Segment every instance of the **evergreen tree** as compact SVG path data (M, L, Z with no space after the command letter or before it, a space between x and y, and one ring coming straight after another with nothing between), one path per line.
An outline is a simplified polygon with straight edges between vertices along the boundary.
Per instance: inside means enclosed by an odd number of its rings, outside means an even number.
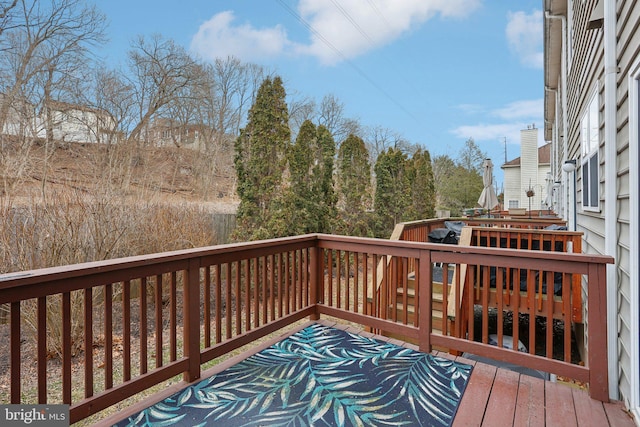
M409 164L409 178L411 190L411 196L412 204L403 220L407 221L434 218L435 214L436 201L435 190L434 175L429 151L422 151L420 148L413 156Z
M301 126L298 132L295 143L290 147L288 158L290 178L290 184L287 195L286 212L290 226L289 230L291 235L305 234L311 228L310 223L310 213L313 209L314 200L312 200L312 168L314 163L311 147L316 145L317 140L316 129L315 125L309 120L305 120Z
M321 125L317 128L317 153L316 158L317 163L314 169L314 178L312 189L312 193L318 196L318 205L316 219L316 231L322 233L333 233L336 220L337 211L336 206L337 199L334 188L334 163L336 148L336 143L330 131L325 126Z
M319 232L324 233L331 233L331 222L335 217L335 196L333 186L333 172L335 149L335 143L328 129L322 125L317 128L311 121L307 120L301 126L295 143L291 148L289 155L290 186L287 199L287 213L290 219L290 234L302 234Z
M237 190L240 200L237 215L237 226L235 237L241 240L251 240L277 237L286 234L287 226L282 214L283 206L282 194L283 186L283 176L286 166L286 151L290 143L290 130L288 124L288 111L285 91L280 77L266 78L259 89L254 103L249 111L247 125L240 132L235 144L235 155L234 162L238 179Z
M389 238L396 224L402 221L406 216L408 207L411 205L410 195L410 186L407 156L399 150L389 148L387 151L380 153L375 165L376 187L374 202L374 207L376 222L375 233L376 237L385 238Z
M371 167L369 161L369 154L364 142L361 138L351 134L340 146L338 154L337 175L339 219L338 232L343 234L355 236L371 236L367 212L370 208L371 202Z
M456 162L447 156L440 156L435 159L433 164L438 203L439 207L450 210L452 216L462 215L463 209L475 207L484 186L482 179L482 162L486 155L481 151L471 137L466 143Z

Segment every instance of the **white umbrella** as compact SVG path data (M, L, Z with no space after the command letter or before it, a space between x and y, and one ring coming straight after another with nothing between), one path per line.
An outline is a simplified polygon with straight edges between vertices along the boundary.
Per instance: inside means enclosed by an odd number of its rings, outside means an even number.
M546 183L547 184L546 189L546 196L545 201L547 208L547 209L551 210L552 205L553 201L553 186L554 182L551 176L551 172L547 172Z
M491 159L485 159L483 163L483 181L484 187L480 196L478 200L478 205L483 208L488 209L489 211L499 204L497 196L493 187L493 165Z

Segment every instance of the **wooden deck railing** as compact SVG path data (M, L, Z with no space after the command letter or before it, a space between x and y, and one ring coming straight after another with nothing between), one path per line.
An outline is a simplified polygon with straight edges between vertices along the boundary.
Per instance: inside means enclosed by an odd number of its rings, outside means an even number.
M543 229L553 224L562 226L566 225L566 221L558 218L536 217L532 219L524 218L472 218L463 217L459 218L438 218L408 222L398 223L395 227L390 238L392 240L399 240L419 242L429 242L428 237L429 233L438 228L445 228L445 221L459 221L468 226L478 226L508 228L535 229Z
M546 271L530 270L522 268L503 271L487 271L491 277L484 280L482 266L473 266L474 273L467 276L467 283L473 291L473 300L475 304L480 304L484 294L488 292L489 305L495 307L501 304L503 309L519 312L543 312L543 307L549 305L548 310L552 310L554 318L559 319L567 324L571 322L582 323L582 290L579 275L572 276L566 281L558 274ZM582 253L582 232L573 231L511 228L509 229L481 227L463 227L460 244L483 247L495 247L522 250L533 250L572 253ZM499 295L497 289L499 273L502 287ZM567 302L571 310L564 310Z
M6 403L69 403L72 423L180 374L187 382L199 379L203 364L302 318L328 315L417 340L421 349L428 352L436 345L523 365L588 382L594 399L608 400L607 378L605 264L613 260L607 257L550 253L536 256L515 251L321 235L311 235L257 242L211 247L9 274L0 277L0 304L10 307L10 346L0 349L0 356L9 358L10 393ZM475 263L503 268L523 267L581 275L588 286L589 344L585 367L541 356L520 353L469 340L433 333L431 316L432 308L433 264ZM414 313L378 309L395 304L410 262L417 266L415 277L417 284ZM366 297L377 282L377 263L393 257L398 273L393 281L383 270L384 285L373 311L367 308ZM56 325L62 325L61 364L48 358L47 336ZM38 386L31 390L23 372L35 365ZM29 329L34 328L33 350L26 335Z

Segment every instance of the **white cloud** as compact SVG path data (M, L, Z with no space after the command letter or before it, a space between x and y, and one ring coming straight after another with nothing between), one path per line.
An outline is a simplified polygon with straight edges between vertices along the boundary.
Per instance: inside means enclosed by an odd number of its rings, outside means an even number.
M191 41L191 50L205 59L225 58L230 55L246 61L266 58L279 55L291 45L285 30L279 25L271 28L257 29L248 24L235 24L235 17L232 11L225 11L215 15L199 27L198 31Z
M493 111L493 114L498 117L506 120L521 119L529 119L537 117L542 117L544 108L543 105L544 100L541 97L540 99L515 101L502 108Z
M488 124L465 125L459 126L450 132L457 137L465 140L471 137L477 142L483 141L486 142L493 142L503 144L506 137L507 144L520 145L520 131L532 125L534 123L517 122L512 123ZM537 125L538 129L538 145L544 144L544 136L542 128Z
M291 41L282 26L258 29L248 24L236 24L233 12L229 11L218 13L201 25L191 44L192 51L207 59L232 55L245 60L253 60L288 54L306 55L316 57L322 64L331 65L349 59L390 43L409 31L438 15L444 18L461 18L467 16L479 7L483 0L381 0L377 1L349 0L332 1L320 0L299 0L297 7L297 13L304 22L299 24L310 27L308 44Z
M520 131L538 123L537 127L539 128L543 114L543 99L535 99L533 100L521 100L512 102L502 107L493 110L487 113L485 117L487 121L483 123L468 125L462 125L450 131L457 137L462 139L466 139L472 137L477 141L493 141L497 143L503 143L505 137L510 144L520 144ZM539 143L543 143L543 133L541 129L539 132ZM487 122L493 118L500 119L500 123L491 123ZM479 112L481 111L479 106L475 106Z
M467 139L471 137L476 141L501 140L508 135L519 135L519 131L523 128L523 124L519 123L488 124L466 125L460 126L452 131L452 134L460 138ZM510 142L514 142L512 139Z
M481 0L405 0L401 2L394 0L386 0L365 3L361 0L342 0L338 3L324 0L301 0L298 8L301 16L316 31L311 34L311 44L303 47L300 51L318 57L323 64L333 64L362 54L368 51L387 44L398 38L403 34L424 23L438 14L447 18L459 18L467 16L480 5Z
M519 57L522 64L534 68L543 69L543 32L542 11L538 10L534 10L529 14L521 11L508 13L508 21L505 32L510 49Z

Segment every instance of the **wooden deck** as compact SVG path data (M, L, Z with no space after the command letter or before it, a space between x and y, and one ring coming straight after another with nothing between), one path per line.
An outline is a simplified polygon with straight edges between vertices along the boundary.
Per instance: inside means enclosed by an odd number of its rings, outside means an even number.
M450 358L475 366L453 423L453 427L486 426L496 427L505 426L551 426L636 427L633 419L627 412L621 402L602 403L591 398L586 390L559 383L547 381L460 357L457 358L446 353L433 352L439 356ZM186 386L185 382L174 385L161 392L95 424L101 427L109 426L165 398ZM295 328L280 336L271 339L203 373L203 377L211 376L308 326L310 322ZM372 337L417 350L418 346L395 339L372 334L355 327L324 319L317 323Z
M586 390L555 382L548 381L460 357L454 357L446 353L433 352L439 356L453 359L475 366L454 420L453 427L486 426L490 427L511 426L518 427L525 426L602 427L606 426L617 427L636 427L633 419L627 412L622 402L604 403L590 398ZM386 340L417 350L417 346L396 340L390 340L386 337L376 336L377 339ZM367 332L357 331L363 335ZM339 328L340 324L332 326Z
M475 366L454 421L453 426L594 426L635 426L633 419L629 416L621 402L603 403L590 398L587 391L563 384L547 381L500 368L459 358Z

